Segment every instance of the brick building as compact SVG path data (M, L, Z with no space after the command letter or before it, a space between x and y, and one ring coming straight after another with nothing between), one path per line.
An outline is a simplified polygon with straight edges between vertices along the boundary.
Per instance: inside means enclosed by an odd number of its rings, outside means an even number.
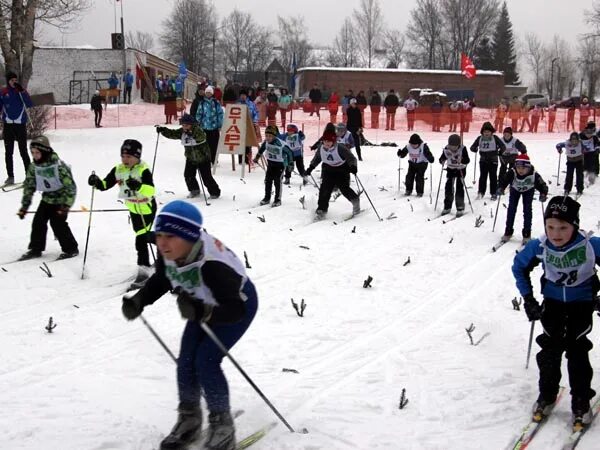
M430 88L436 91L466 91L473 92L477 106L490 106L496 104L504 95L504 73L496 71L477 71L477 76L473 79L468 79L462 75L460 71L440 70L385 69L365 68L341 68L319 67L306 67L298 70L297 89L296 96L304 95L316 83L325 94L334 91L342 95L349 89L356 93L362 89L367 95L375 89L382 94L392 88L402 98L406 98L410 89L417 88Z

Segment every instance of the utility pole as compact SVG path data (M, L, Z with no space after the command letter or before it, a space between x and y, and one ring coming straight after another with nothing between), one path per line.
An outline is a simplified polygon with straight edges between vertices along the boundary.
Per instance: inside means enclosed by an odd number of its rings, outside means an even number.
M551 64L551 72L550 87L550 91L549 89L550 96L549 100L550 102L554 100L553 94L554 80L553 82L554 74L554 66L555 62L560 58L556 57L552 59Z
M125 75L127 67L126 56L126 44L124 27L123 8L123 0L120 0L121 6L121 16L120 21L121 27L121 31L123 42L122 59L123 57L123 67L121 76L119 82L122 83L123 76ZM124 86L121 87L124 88Z

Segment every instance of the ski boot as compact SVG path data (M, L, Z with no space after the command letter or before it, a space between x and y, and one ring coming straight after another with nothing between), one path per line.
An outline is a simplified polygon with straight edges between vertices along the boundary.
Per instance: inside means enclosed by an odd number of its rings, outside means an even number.
M270 198L265 198L267 197L263 198L260 202L261 207L262 205L266 205L270 203Z
M512 238L512 234L505 233L501 238L501 242L507 243L505 242L507 242Z
M417 197L419 198L423 197L423 193L417 193Z
M277 207L281 206L281 200L279 199L275 199L272 204L271 206L273 207Z
M458 218L464 215L465 213L464 209L457 209L456 216Z
M521 245L524 246L531 240L531 231L529 230L523 230L522 234L522 238Z
M405 191L404 196L411 196L412 192L410 191Z
M209 197L209 199L214 200L214 199L218 199L220 196L220 194L211 194Z
M484 194L480 193L478 193L476 197L476 200L479 200L483 198Z
M327 213L328 212L318 209L317 208L315 215L315 220L320 220L324 219Z
M21 256L18 260L19 261L24 261L40 257L42 256L42 251L29 250Z
M494 195L491 195L491 201L496 201L498 200L498 196L496 194L492 194Z
M191 190L187 196L187 198L194 198L199 197L200 193L200 191L198 190Z
M68 251L63 251L57 258L57 260L62 260L71 258L75 257L79 255L79 251L77 250L73 250L75 251L66 252Z
M233 419L229 411L221 413L209 413L209 423L208 436L204 444L204 448L208 450L234 450L236 445L235 438L235 429Z
M360 207L360 200L361 199L357 198L356 199L352 201L353 208L352 213L353 217L355 215L357 215L361 212Z
M442 216L445 215L449 214L451 211L451 209L450 208L446 208L442 210L441 214Z
M573 426L573 432L578 432L591 423L593 417L592 412L590 408L590 403L588 399L584 399L580 397L573 396L571 406L572 406Z
M178 410L178 419L170 434L161 441L160 450L179 450L185 448L196 440L200 434L202 422L202 415L199 407L191 407L180 404Z
M285 185L290 185L290 177L285 177L283 183Z
M14 177L10 176L8 176L4 183L7 186L15 184L14 181Z
M551 413L555 405L556 399L550 401L544 398L540 395L537 400L534 404L533 409L532 421L539 423L540 422Z

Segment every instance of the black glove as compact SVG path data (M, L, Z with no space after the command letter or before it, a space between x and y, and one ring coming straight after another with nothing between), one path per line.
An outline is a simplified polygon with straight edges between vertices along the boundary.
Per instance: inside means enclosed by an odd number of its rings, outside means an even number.
M306 169L305 172L305 176L310 176L312 171L312 169L308 168L310 169Z
M180 289L174 290L178 295L177 302L182 318L192 321L196 321L203 318L204 310L204 306L203 302L197 300L187 292Z
M156 131L157 133L161 133L167 128L162 126L156 125L155 125Z
M504 195L504 190L502 188L498 187L496 193L497 196L501 196Z
M129 189L133 191L138 191L142 185L142 184L139 180L132 178L130 178L126 180L126 184Z
M524 308L529 321L535 321L540 319L542 315L543 307L538 303L533 294L529 294L524 297Z
M539 197L539 201L543 203L547 201L547 193L540 193Z
M97 175L93 174L88 177L88 185L95 187L97 187L101 181L101 180Z
M27 212L27 210L22 208L22 209L19 210L17 214L20 219L22 220L24 219Z
M142 295L140 290L137 293L130 297L125 295L122 300L122 312L124 316L127 320L133 320L139 316L143 312L144 306L142 300Z
M349 169L348 169L350 173L356 175L357 173L357 166L349 166Z

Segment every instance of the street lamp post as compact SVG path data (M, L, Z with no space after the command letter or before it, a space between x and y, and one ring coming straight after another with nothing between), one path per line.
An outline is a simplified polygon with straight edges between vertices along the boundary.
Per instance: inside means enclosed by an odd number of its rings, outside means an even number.
M560 58L556 57L552 59L551 64L551 70L550 89L550 101L553 101L554 97L553 96L553 84L554 66L555 62Z

